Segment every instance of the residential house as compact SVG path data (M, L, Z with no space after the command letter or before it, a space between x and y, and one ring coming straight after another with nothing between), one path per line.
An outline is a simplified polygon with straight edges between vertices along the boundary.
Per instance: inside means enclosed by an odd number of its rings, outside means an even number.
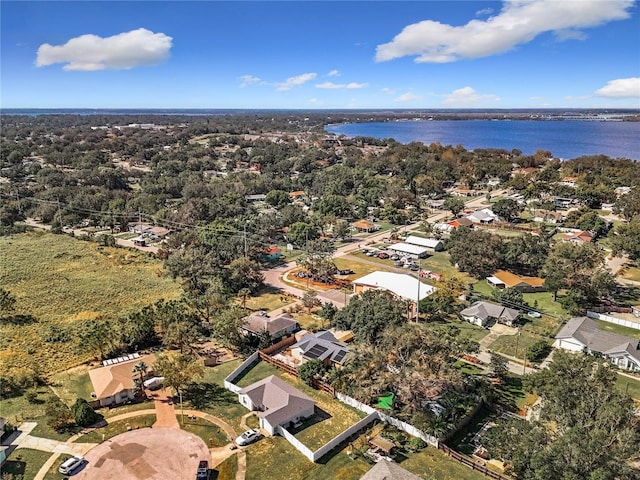
M155 355L148 355L140 356L136 354L130 356L109 360L103 362L104 366L89 371L89 376L94 389L95 399L99 401L100 406L108 406L121 404L135 398L135 384L134 380L139 377L133 373L133 367L139 362L143 362L147 365L148 369L147 373L151 373L155 359Z
M388 246L386 250L392 251L403 256L416 259L417 258L425 258L429 250L427 248L413 244L405 243L396 243Z
M379 226L372 222L366 219L362 219L353 223L352 226L360 233L369 233L377 231L379 228Z
M514 288L523 292L536 292L544 290L544 279L537 277L523 277L504 270L500 270L495 272L492 276L487 277L487 281L491 287L500 289L509 288Z
M492 303L483 301L478 301L460 312L460 316L471 323L480 326L484 326L493 321L511 326L515 324L519 316L520 312L517 310Z
M264 254L266 259L267 260L272 261L280 259L282 256L282 250L278 247L273 245L266 249L266 250Z
M566 216L565 212L545 210L546 209L534 209L532 212L532 219L534 222L549 223L556 224L561 223L565 220Z
M240 330L246 335L253 335L257 336L266 330L271 337L272 341L276 341L285 336L287 336L299 330L300 326L294 318L288 314L282 314L272 318L269 317L265 314L253 314L244 318L244 322Z
M566 209L570 207L574 202L574 200L570 198L562 197L555 196L554 198L553 196L553 202L555 206L555 207L560 208Z
M575 352L580 351L590 354L600 355L607 359L620 368L640 373L640 340L599 329L598 324L589 317L575 317L570 319L557 335L554 343L555 347Z
M290 347L287 353L301 364L309 360L320 360L328 367L332 365L343 365L348 358L350 351L346 343L337 340L335 336L329 331L321 331L314 333L305 335L296 343Z
M588 231L580 231L578 232L567 233L563 236L562 241L565 242L586 243L590 243L594 240L595 236L594 234Z
M500 219L490 208L485 208L474 211L466 216L467 219L474 223L481 224L488 224L499 221Z
M354 289L354 294L360 294L373 289L378 289L388 291L398 298L409 301L408 310L408 315L411 316L415 313L417 301L423 300L425 298L435 292L436 288L422 282L415 277L405 274L401 274L389 272L376 271L353 281Z
M360 478L360 480L420 480L420 477L417 476L401 467L398 463L383 460L376 463L365 475Z
M162 227L143 222L134 222L128 224L128 229L130 232L138 234L141 237L146 237L150 238L154 240L159 240L164 238L170 233L169 229Z
M405 239L405 243L420 246L425 248L430 251L435 252L444 250L444 245L442 241L438 239L434 238L424 238L416 236L411 235Z
M275 375L268 377L240 390L238 394L239 402L248 409L257 412L260 428L275 436L277 427L287 428L298 423L314 414L316 402L312 399Z
M248 202L254 202L265 201L266 199L266 194L254 194L250 195L245 195L245 200Z

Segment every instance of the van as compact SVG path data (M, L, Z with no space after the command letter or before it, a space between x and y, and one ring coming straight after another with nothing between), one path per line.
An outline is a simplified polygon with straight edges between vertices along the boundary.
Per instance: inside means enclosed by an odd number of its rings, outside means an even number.
M59 468L59 472L66 475L71 473L77 468L82 465L85 459L81 456L74 456L64 461Z

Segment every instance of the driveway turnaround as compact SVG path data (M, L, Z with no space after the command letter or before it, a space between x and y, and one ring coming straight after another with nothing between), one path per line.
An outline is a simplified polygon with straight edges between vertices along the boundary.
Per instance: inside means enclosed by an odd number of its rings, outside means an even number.
M155 427L130 431L112 438L89 451L85 456L88 463L78 474L73 476L74 480L189 480L194 480L199 460L210 460L211 454L203 440L196 435L174 428Z

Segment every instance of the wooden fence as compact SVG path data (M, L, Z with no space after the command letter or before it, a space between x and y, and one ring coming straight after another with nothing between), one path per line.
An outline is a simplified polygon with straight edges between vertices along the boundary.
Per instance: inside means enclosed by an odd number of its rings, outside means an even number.
M483 465L475 462L472 458L462 454L454 450L442 443L440 443L437 448L442 451L450 457L459 462L471 468L475 471L477 471L490 478L496 480L513 480L512 478L500 474L489 469Z
M279 350L287 347L295 343L296 343L296 339L294 335L289 336L282 339L276 343L260 351L268 355L270 355L275 352Z

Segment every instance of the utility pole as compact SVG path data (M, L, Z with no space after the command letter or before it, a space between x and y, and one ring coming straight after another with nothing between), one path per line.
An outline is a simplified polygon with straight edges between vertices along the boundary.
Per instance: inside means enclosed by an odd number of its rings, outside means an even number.
M421 280L420 282L421 274L421 259L418 259L418 267L419 265L418 274L418 284L417 289L416 310L416 322L419 322L419 310L420 294L420 290Z

